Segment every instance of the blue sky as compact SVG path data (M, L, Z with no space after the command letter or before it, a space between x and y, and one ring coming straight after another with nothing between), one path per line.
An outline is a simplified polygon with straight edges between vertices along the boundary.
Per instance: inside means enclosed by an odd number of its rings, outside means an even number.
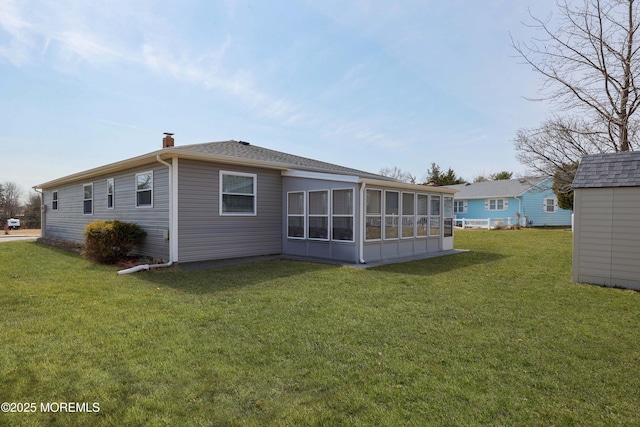
M374 172L394 165L422 179L433 161L470 181L476 175L508 170L520 174L526 171L516 160L512 142L518 128L537 126L548 114L546 105L525 100L524 96L535 97L541 80L514 56L508 33L527 41L532 34L521 22L527 20L529 7L536 16L545 16L555 8L555 0L342 1L330 0L269 1L203 0L155 1L148 0L58 1L1 0L0 13L0 182L14 181L27 190L37 184L72 173L160 149L163 132L175 132L176 145L235 139L264 147Z

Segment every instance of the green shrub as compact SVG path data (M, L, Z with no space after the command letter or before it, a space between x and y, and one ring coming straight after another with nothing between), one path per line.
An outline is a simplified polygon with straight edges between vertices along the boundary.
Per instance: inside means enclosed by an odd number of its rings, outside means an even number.
M113 264L126 258L136 244L140 242L146 236L146 232L137 224L111 220L99 221L101 220L90 223L86 226L84 234L85 238L85 243L83 253L85 257L94 261L107 264Z

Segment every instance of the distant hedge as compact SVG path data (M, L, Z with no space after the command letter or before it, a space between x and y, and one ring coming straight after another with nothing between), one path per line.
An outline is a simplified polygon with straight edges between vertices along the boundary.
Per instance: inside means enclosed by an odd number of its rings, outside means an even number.
M86 226L84 231L85 241L83 252L83 256L94 261L107 264L111 264L116 263L126 258L136 244L140 243L147 234L139 225L115 220L99 220L91 223Z

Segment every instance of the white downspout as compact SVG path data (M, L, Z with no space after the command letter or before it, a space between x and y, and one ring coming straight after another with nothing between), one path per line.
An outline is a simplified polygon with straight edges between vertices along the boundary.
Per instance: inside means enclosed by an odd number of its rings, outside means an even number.
M174 239L177 239L177 234L174 235L175 228L174 227L174 209L173 174L174 170L171 164L161 159L159 153L155 159L160 163L168 167L169 173L169 231L170 229L169 236L170 241L169 246L169 262L162 264L148 264L135 266L130 268L118 271L119 275L129 274L144 270L149 270L152 268L162 268L171 266L174 261L174 254L173 243Z
M358 250L359 252L359 261L362 265L367 263L364 259L364 242L366 230L366 224L365 201L365 191L366 183L361 181L360 186L360 207L359 211L360 221L360 227L359 246Z

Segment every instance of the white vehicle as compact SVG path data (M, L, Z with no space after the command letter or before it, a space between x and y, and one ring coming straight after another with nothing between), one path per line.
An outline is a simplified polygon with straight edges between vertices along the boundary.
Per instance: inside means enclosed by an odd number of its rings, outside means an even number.
M14 230L18 229L20 226L20 221L21 220L12 218L7 220L7 224L9 229Z

